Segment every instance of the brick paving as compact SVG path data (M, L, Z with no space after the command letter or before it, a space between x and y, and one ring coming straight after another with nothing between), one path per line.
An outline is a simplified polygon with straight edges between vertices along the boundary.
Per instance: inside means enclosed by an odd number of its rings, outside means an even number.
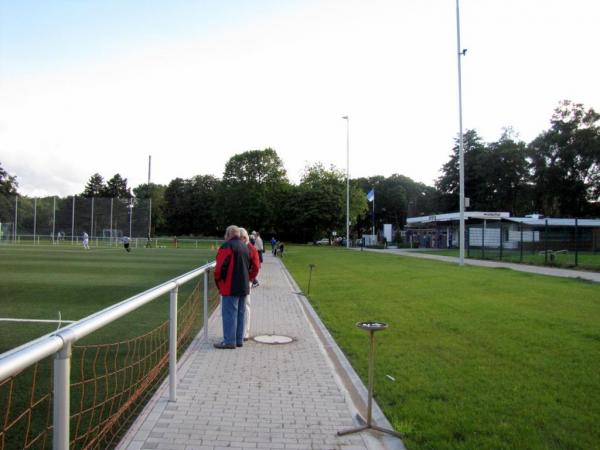
M293 337L295 342L284 345L261 344L251 340L237 350L217 350L211 345L222 338L220 308L213 314L209 322L210 342L202 342L202 331L179 361L177 402L169 402L166 381L160 388L119 445L119 449L170 449L193 450L243 449L324 450L404 449L401 440L372 431L338 437L337 431L357 426L356 410L364 411L365 388L304 297L300 295L280 260L267 253L260 276L260 287L252 290L252 311L251 336L277 334ZM389 428L389 424L376 405L373 418L378 425Z

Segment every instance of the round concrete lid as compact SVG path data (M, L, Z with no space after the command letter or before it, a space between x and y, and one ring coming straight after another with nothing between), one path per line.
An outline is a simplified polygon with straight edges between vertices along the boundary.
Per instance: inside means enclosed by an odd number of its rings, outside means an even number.
M253 340L260 343L269 344L287 344L293 342L293 338L287 336L279 335L262 335L258 336L254 336Z

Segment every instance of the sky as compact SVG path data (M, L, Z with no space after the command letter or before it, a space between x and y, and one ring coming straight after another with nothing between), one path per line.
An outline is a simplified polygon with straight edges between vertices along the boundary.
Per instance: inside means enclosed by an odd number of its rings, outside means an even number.
M133 187L148 181L148 156L152 154L152 182L167 184L173 179L210 174L221 177L227 160L237 153L270 147L277 151L292 182L298 183L306 165L318 162L346 171L347 128L349 124L350 178L398 173L432 186L447 161L459 131L458 101L456 0L127 0L0 0L0 165L17 178L20 194L34 196L79 194L92 174L98 172L107 180L118 172ZM600 4L597 0L461 0L460 5L461 48L469 49L462 59L463 115L464 129L475 129L486 142L498 140L504 127L512 127L526 143L548 128L552 112L561 100L569 99L600 111L600 64L597 51Z

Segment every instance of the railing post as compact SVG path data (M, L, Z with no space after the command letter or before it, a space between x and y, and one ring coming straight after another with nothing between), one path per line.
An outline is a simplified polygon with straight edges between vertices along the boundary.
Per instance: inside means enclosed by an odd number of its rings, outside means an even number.
M169 331L169 401L176 402L177 392L177 307L178 287L176 287L170 291L170 315L169 324L170 322Z
M63 348L57 352L54 360L53 391L53 424L54 428L53 433L53 450L68 450L70 438L70 381L71 359L71 343L66 340Z
M204 337L204 341L208 343L208 278L209 270L207 269L204 273L203 283L204 283L203 307L203 312L204 316L203 319Z

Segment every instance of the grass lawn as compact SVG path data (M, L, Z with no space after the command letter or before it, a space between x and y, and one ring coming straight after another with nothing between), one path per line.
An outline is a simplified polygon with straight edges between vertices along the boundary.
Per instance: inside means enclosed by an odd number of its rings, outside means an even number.
M206 249L134 249L129 254L121 247L108 248L100 247L85 251L79 246L0 246L0 317L43 319L57 319L59 310L64 320L77 320L197 267L214 258L214 253ZM85 342L103 342L129 338L145 332L168 318L168 294L158 300L90 336ZM0 328L0 353L56 329L56 325L12 323L3 322ZM194 283L189 283L180 290L180 302L184 301L190 293Z
M129 254L121 248L93 248L85 252L80 246L0 246L0 317L50 319L56 319L60 310L64 319L77 320L200 266L214 258L214 252L206 249L135 249ZM99 448L110 447L161 381L166 369L153 372L166 353L167 327L156 328L168 319L168 294L94 333L76 344L73 351L71 378L71 438L76 448L91 444L91 439L101 439L93 445ZM0 442L11 448L22 448L31 444L35 448L48 447L51 404L49 393L51 388L51 357L17 375L12 383L0 384ZM56 325L14 323L2 322L0 326L0 353L56 329ZM180 312L185 303L197 283L190 282L179 288L179 323L181 339L185 322L190 332L186 341L180 341L180 351L201 326L202 311ZM106 434L98 434L100 427L108 422L117 411L125 412ZM31 423L26 415L18 417L35 399L36 406L32 408ZM147 385L142 393L135 394L142 378ZM112 345L79 347L91 343ZM139 395L129 404L125 404L132 395ZM37 435L40 440L32 444Z
M292 246L286 250L285 263L305 293L308 281L308 264L314 263L309 300L366 384L368 342L367 333L354 327L357 321L376 320L387 322L390 328L377 334L375 397L394 427L405 435L405 443L409 449L596 449L600 447L600 285L573 280L540 276L503 269L492 269L457 265L414 258L330 248Z

